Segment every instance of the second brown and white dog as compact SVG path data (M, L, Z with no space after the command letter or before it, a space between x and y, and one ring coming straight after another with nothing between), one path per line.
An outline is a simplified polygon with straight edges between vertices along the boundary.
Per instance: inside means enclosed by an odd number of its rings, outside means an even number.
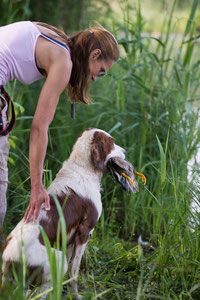
M2 282L4 285L7 272L13 262L20 262L22 254L25 256L27 268L34 269L39 267L42 268L42 276L41 291L46 290L52 285L50 267L47 251L40 230L40 226L42 226L49 239L53 251L57 251L57 255L58 259L62 259L62 252L54 249L53 246L57 238L57 228L59 216L53 195L56 196L63 210L67 231L67 256L64 263L64 274L67 270L69 261L71 259L70 277L74 278L71 284L74 293L78 296L77 280L80 262L86 246L89 236L92 232L101 214L102 208L101 196L100 192L101 188L101 179L102 175L107 169L108 163L111 174L115 176L118 182L128 192L138 190L137 183L134 178L131 168L131 164L125 161L125 150L118 146L114 142L114 138L104 131L97 129L87 129L83 133L76 141L69 159L65 161L61 169L48 189L50 199L51 207L50 211L46 211L42 205L38 220L36 224L32 223L24 224L23 219L21 221L8 236L3 254L3 275ZM118 167L125 172L134 183L135 189L126 178L122 176L116 167ZM122 161L121 166L118 166L117 160ZM66 204L64 203L67 196Z

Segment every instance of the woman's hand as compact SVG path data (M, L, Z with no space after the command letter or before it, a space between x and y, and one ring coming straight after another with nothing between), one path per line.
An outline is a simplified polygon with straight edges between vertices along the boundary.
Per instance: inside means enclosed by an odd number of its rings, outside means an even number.
M42 185L39 189L32 189L31 191L30 202L28 207L25 213L24 220L25 224L29 222L32 215L34 216L33 221L33 223L35 223L38 217L40 210L41 205L44 203L45 203L45 210L50 210L50 200L47 192L44 188Z

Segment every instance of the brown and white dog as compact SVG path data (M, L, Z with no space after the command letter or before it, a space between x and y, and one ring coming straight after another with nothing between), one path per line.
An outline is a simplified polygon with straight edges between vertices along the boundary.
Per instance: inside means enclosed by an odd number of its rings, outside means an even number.
M100 192L101 188L100 182L101 182L102 173L106 171L108 162L110 171L117 176L117 180L127 192L134 189L126 179L120 175L116 169L116 162L118 158L123 164L120 168L126 171L125 150L114 143L114 138L104 131L92 128L85 130L77 140L70 156L65 162L48 189L50 199L51 207L50 211L45 211L44 206L41 207L40 213L36 224L32 223L24 224L23 218L9 235L6 241L6 245L2 256L3 260L3 274L2 283L4 284L7 272L13 262L20 262L22 254L25 255L27 267L31 269L39 267L42 268L42 279L41 290L43 291L52 286L51 281L51 277L50 266L47 251L40 230L40 226L42 226L47 235L52 246L52 251L57 251L57 256L61 261L62 255L61 251L53 249L53 245L56 241L57 237L57 228L59 216L53 195L55 194L62 208L65 199L68 197L63 209L63 214L65 219L67 231L67 257L64 263L64 273L67 273L68 263L71 258L71 263L70 276L75 279L71 283L73 291L78 299L77 280L80 262L86 246L89 236L92 232L101 214L102 208L101 196ZM133 171L129 169L129 175L134 182L136 192L137 190L137 183L134 179ZM114 159L114 168L112 171L112 159ZM130 162L127 168L131 169Z

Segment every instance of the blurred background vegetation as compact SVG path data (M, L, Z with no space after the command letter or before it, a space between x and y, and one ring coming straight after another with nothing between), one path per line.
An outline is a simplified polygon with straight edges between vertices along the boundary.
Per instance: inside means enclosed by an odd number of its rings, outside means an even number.
M88 127L98 127L109 132L116 138L116 142L127 150L127 159L132 162L136 170L144 173L147 178L147 185L143 186L140 181L140 193L128 196L105 174L102 184L104 191L102 198L104 209L100 220L89 243L82 265L83 276L80 275L80 289L86 299L95 299L98 295L103 299L199 299L200 287L199 196L199 144L200 140L199 121L199 94L200 64L199 53L200 21L200 5L198 0L115 0L111 2L106 0L60 0L54 1L48 0L1 0L0 5L0 26L22 20L42 21L56 26L60 26L69 34L87 27L97 21L114 33L120 45L121 57L109 72L108 76L91 84L91 93L94 103L88 106L76 104L76 121L70 119L70 108L65 92L61 97L54 120L49 128L49 145L45 162L44 177L44 186L48 186L63 162L69 156L73 144L81 131ZM31 123L43 81L37 82L29 86L24 86L15 81L7 84L7 88L15 102L17 121L14 129L10 136L11 148L9 162L8 210L3 232L8 233L22 217L28 204L30 189L28 157L28 142ZM23 299L24 286L19 285L13 295L14 299ZM9 287L2 297L9 297L13 288ZM71 299L69 295L65 299Z
M107 0L76 0L72 1L68 0L41 0L2 0L0 3L0 25L22 20L29 20L46 22L56 26L62 26L68 34L69 33L79 30L88 26L91 22L96 21L108 26L113 22L123 22L123 16L125 11L129 11L133 16L135 13L135 9L139 2L132 0L114 0L111 2ZM174 1L172 0L144 0L140 2L144 26L144 30L148 32L154 31L159 33L163 25L163 20L167 17L167 13L169 12ZM174 19L176 19L176 28L173 28L173 31L183 32L185 28L184 26L187 21L189 12L193 2L193 0L177 0L176 3ZM197 23L197 28L200 24L200 12L197 11L195 19Z

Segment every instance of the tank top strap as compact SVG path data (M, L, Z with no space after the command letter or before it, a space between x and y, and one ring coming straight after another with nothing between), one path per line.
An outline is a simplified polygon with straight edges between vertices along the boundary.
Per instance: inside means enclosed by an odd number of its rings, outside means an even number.
M43 33L41 33L41 37L42 36L48 40L51 41L56 44L64 48L68 51L68 52L71 57L69 49L66 44L63 43L51 37L50 36Z

